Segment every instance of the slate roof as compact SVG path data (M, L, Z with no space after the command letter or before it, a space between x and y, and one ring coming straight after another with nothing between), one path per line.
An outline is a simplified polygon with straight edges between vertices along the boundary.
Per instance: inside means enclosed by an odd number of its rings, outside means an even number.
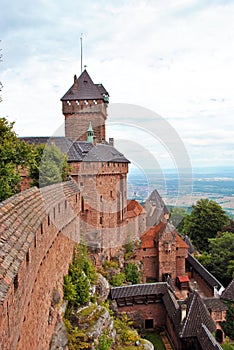
M20 193L0 203L0 305L3 301L9 288L18 272L20 266L23 261L31 243L34 239L36 233L41 223L48 214L49 211L58 203L78 192L77 184L73 181L67 182L45 187L41 189L34 187ZM68 213L67 219L70 220ZM76 215L74 213L70 215Z
M202 350L222 350L222 349L221 345L217 342L212 334L206 326L207 325L202 324L199 328L198 335L197 333L197 338L201 346Z
M234 302L234 279L233 279L228 286L224 291L221 296L222 299L229 301Z
M189 235L185 235L184 240L184 241L188 246L189 250L188 248L189 253L193 254L195 251L194 247L193 246L189 237L187 236Z
M194 292L190 294L187 301L187 305L186 316L183 321L179 332L179 336L182 338L191 337L196 337L201 326L201 324L203 324L208 328L210 332L214 332L216 330L216 326L207 309L203 301L199 295L195 290Z
M226 311L228 309L227 305L224 304L220 298L204 298L203 300L208 310L217 311Z
M118 151L112 146L108 144L96 144L98 145L92 147L85 157L83 159L84 162L109 162L126 163L130 163L128 159L124 157L124 155Z
M221 283L202 265L198 260L189 253L186 259L188 263L192 266L209 285L211 287L216 287L220 288L223 287Z
M104 95L109 96L109 95L105 88L104 88L102 84L94 84L92 80L87 71L88 70L84 70L81 74L77 80L76 76L74 79L74 83L71 87L61 99L61 101L78 100L104 100L106 103L106 99Z
M180 307L173 293L168 289L166 293L163 296L163 301L168 315L172 321L175 326L176 329L178 329L180 323L181 317Z
M156 226L160 221L164 219L164 215L169 213L169 212L164 202L159 194L157 190L154 190L146 201L145 203L145 207L147 215L146 219L146 223L148 227L152 226Z
M121 153L112 146L107 143L105 144L97 144L95 147L91 142L83 141L77 141L73 142L71 139L64 137L21 137L20 139L32 144L38 145L43 143L49 145L54 145L58 147L62 152L68 155L68 162L106 162L127 163L131 162Z
M168 285L166 282L158 282L160 283L139 284L132 285L119 287L114 287L110 289L110 295L111 299L115 299L122 298L137 296L154 295L163 294L167 291Z

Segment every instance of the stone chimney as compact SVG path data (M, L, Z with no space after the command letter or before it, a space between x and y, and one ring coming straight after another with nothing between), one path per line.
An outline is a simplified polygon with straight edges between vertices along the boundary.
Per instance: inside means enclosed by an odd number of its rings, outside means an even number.
M74 75L74 88L77 89L78 89L78 80L76 75Z
M113 147L114 147L114 138L109 138L109 145Z

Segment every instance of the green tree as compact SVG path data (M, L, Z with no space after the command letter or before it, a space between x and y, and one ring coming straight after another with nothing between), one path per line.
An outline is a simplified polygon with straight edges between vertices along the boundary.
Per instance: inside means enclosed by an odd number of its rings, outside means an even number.
M193 206L190 215L185 216L183 232L184 233L188 234L192 241L199 251L206 251L208 248L208 239L216 236L217 232L222 229L223 225L227 224L229 220L227 216L224 211L219 204L211 200L207 199L202 199L197 201L196 205Z
M209 253L203 252L201 256L197 256L198 260L224 285L228 285L234 276L234 234L230 232L224 232L218 234L216 238L208 239L209 246L208 247Z
M88 252L88 250L86 244L82 243L80 243L75 247L74 254L74 260L73 258L74 264L75 266L79 266L84 272L90 281L90 282L94 284L97 280L97 273L95 268L92 262L89 257Z
M6 118L0 118L0 202L20 191L20 186L19 186L21 178L20 175L20 169L28 166L31 160L33 155L32 151L32 147L25 142L18 139L16 134L13 129L14 122L9 123Z
M140 276L137 265L134 263L131 262L127 264L127 265L124 269L125 277L126 275L126 280L127 282L131 282L132 284L136 284L140 283Z
M61 182L66 180L68 174L69 168L67 161L67 156L60 151L58 147L51 145L37 145L34 150L34 160L31 164L30 169L30 176L32 179L32 185L35 185L39 187L43 187L49 185Z
M226 321L222 323L222 327L226 335L232 339L233 341L234 339L234 308L230 302L227 302L228 309L227 312L226 317Z
M69 270L68 275L64 276L64 299L69 301L69 307L75 306L76 307L86 303L90 300L89 289L89 282L87 277L84 273L79 267L72 264L71 264L69 268Z

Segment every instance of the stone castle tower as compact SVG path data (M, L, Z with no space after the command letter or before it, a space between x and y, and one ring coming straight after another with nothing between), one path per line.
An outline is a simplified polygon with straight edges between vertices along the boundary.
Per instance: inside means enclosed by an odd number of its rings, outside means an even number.
M85 69L79 77L78 79L76 75L74 77L74 83L72 86L61 99L62 103L62 110L65 117L65 136L69 138L73 141L87 141L87 131L91 122L94 131L95 141L100 144L105 138L105 123L107 116L107 107L109 100L109 94L103 86L102 84L94 84L87 71Z

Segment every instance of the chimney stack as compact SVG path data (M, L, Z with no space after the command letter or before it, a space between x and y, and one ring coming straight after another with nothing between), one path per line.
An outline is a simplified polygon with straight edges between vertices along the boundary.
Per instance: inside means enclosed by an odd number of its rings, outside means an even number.
M109 138L109 145L113 147L114 147L114 138Z

